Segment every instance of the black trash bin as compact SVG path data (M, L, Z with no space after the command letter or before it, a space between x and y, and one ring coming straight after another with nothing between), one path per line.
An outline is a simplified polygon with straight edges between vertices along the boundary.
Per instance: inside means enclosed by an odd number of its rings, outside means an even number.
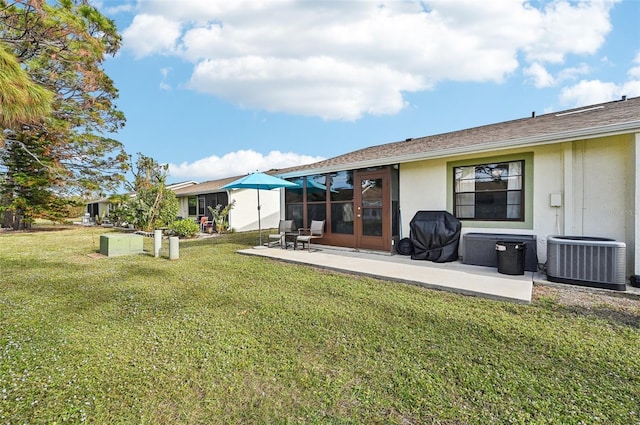
M514 241L497 241L495 247L497 258L497 267L499 273L510 275L523 275L525 270L525 256L526 246L524 242Z

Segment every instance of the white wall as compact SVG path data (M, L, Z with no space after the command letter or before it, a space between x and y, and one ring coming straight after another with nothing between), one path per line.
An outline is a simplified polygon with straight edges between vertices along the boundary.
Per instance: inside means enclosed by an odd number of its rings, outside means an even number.
M177 198L179 205L178 216L185 218L189 218L188 209L188 198L190 197L185 196L183 197L179 197Z
M109 214L109 202L98 202L98 215L100 218L105 217ZM91 219L95 220L95 217L91 217Z
M476 227L463 225L463 233L470 232L533 234L537 236L539 263L546 263L546 238L550 235L562 234L606 237L625 242L628 248L628 266L630 273L635 267L635 242L636 224L635 203L640 196L635 187L636 172L635 168L636 144L634 137L629 135L533 147L528 149L505 150L475 155L400 164L400 205L402 216L402 236L409 236L409 223L418 210L447 210L448 200L447 163L477 157L480 161L494 156L533 152L533 219L527 228L514 228L497 222ZM562 207L550 207L550 197L551 193L561 193Z
M229 190L229 203L236 199L236 204L229 214L229 219L230 227L236 231L247 231L258 230L257 190L252 189ZM274 228L278 227L280 216L280 190L276 189L271 191L260 190L261 216L261 225L262 229ZM178 215L187 218L188 217L188 196L178 197L179 205L179 210Z
M240 189L236 190L231 190L229 194L229 203L236 199L236 204L229 214L229 219L230 227L236 231L243 231L258 230L257 190L253 189ZM260 215L260 224L262 229L277 228L280 220L280 189L275 189L270 191L264 190L260 190L260 202L261 206Z
M409 237L410 229L410 222L417 211L424 210L447 210L447 169L445 160L437 159L438 160L423 161L400 164L399 182L401 225L401 235L404 237Z
M576 168L576 175L574 175L576 204L575 209L576 222L574 226L577 232L581 230L584 235L609 237L621 241L625 240L625 222L627 213L633 211L633 206L628 204L626 185L634 183L628 177L628 167L633 161L629 154L629 145L620 138L615 141L599 139L581 144L576 144L575 156L575 163L582 166Z
M536 235L538 260L541 264L546 262L546 241L548 236L564 234L564 216L563 212L566 205L564 197L564 180L563 155L564 149L563 145L546 145L533 148L534 155L533 164L534 179L533 184L533 225L531 229L521 233ZM560 194L562 206L553 208L550 204L551 194Z

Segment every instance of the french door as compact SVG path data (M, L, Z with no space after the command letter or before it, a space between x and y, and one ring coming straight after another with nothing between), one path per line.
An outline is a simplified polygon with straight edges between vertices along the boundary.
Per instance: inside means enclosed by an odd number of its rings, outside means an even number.
M390 232L391 228L390 219L390 190L389 186L390 182L388 170L379 171L356 172L354 196L356 211L354 224L355 228L356 244L358 248L381 250L389 249L390 244Z

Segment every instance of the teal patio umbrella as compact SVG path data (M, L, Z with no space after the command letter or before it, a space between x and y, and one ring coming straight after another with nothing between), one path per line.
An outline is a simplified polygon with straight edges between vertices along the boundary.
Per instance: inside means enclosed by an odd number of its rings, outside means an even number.
M263 173L257 172L248 175L223 186L222 189L257 189L257 195L258 225L259 229L259 246L262 246L261 230L260 195L260 190L270 190L278 188L298 188L299 185L277 177Z

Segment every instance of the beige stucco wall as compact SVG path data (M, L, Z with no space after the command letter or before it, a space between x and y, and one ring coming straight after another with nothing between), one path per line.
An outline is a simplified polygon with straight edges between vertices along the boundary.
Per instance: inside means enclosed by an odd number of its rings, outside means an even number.
M418 210L451 210L451 185L448 163L470 159L478 159L479 163L496 156L533 153L533 182L525 190L533 190L530 209L525 208L533 217L525 223L513 224L496 222L492 223L463 222L463 233L470 232L536 234L538 241L538 258L540 263L546 262L546 238L550 235L560 234L609 237L626 243L629 275L635 267L635 192L635 138L628 135L538 146L524 149L504 150L481 154L400 164L400 205L402 217L402 235L409 236L409 222ZM550 207L551 193L559 193L562 198L562 207Z
M179 206L178 215L179 216L185 218L189 218L188 209L188 197L179 197L177 198ZM195 218L197 217L193 217L191 218Z
M109 213L109 202L99 202L98 205L98 213L99 217L106 217ZM95 217L92 217L92 219L95 219Z
M417 211L424 210L447 210L447 161L442 159L436 159L434 160L400 164L400 205L403 229L401 234L409 236L409 223Z
M601 236L622 240L626 237L625 232L625 215L633 209L627 203L627 185L633 180L629 178L629 167L631 160L629 146L622 137L616 140L610 139L600 139L584 142L575 142L574 147L574 209L573 213L574 221L570 233Z

